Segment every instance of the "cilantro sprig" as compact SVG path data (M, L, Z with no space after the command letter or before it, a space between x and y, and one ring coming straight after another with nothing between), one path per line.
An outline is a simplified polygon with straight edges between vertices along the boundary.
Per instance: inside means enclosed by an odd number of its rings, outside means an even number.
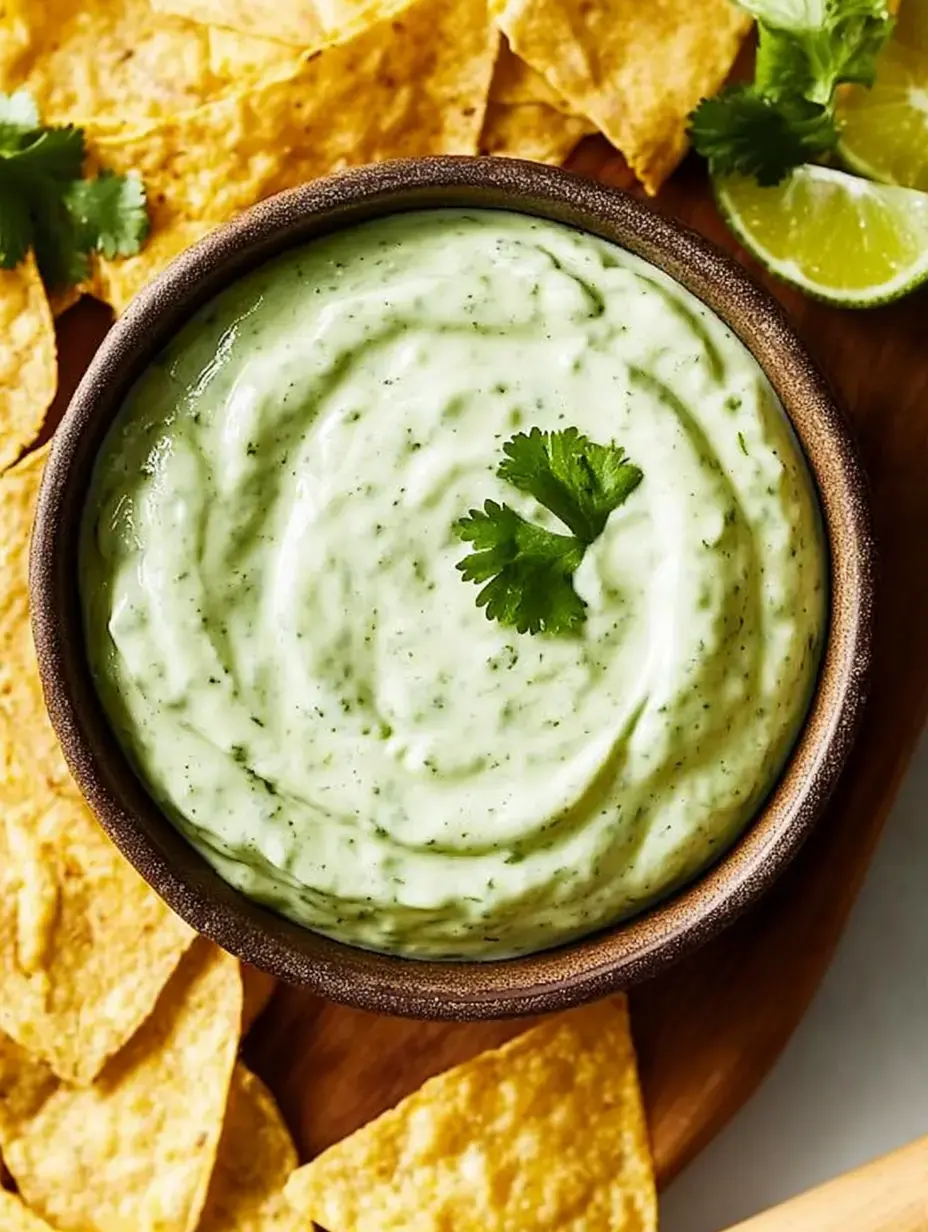
M691 117L691 135L695 149L708 159L714 175L742 174L755 177L762 187L779 183L794 166L830 155L839 140L834 113L837 87L843 83L873 84L878 56L893 30L893 20L886 0L741 0L741 5L757 18L759 35L754 84L729 87L714 98L702 101Z
M131 255L139 250L148 232L145 191L137 175L117 175L104 171L93 178L81 179L85 150L84 133L71 126L42 126L33 98L23 90L10 95L0 94L0 268L9 269L19 264L32 247L45 285L51 289L77 284L89 275L89 254L96 249L107 257Z
M598 445L574 428L548 433L535 428L528 433L519 433L504 444L498 476L548 509L572 533L560 534L531 522L506 504L487 499L482 510L474 509L454 524L458 535L476 549L457 564L464 580L485 584L476 597L487 617L522 632L561 635L573 633L586 621L586 604L573 588L573 577L588 547L602 532L611 512L622 504L642 480L642 470L628 460L624 450L614 445Z

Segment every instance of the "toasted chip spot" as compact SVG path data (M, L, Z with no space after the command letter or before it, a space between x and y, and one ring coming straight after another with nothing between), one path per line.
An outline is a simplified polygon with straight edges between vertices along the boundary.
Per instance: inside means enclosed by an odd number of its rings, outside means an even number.
M654 194L686 151L688 115L702 98L714 94L729 73L752 18L729 0L662 0L650 3L628 0L491 0L491 6L513 50L539 73L574 110L589 118L623 155L648 192Z
M40 432L57 387L57 362L54 326L47 298L31 253L15 270L0 270L0 471L10 466Z
M234 1070L226 1114L214 1172L197 1232L305 1232L305 1223L283 1196L284 1184L297 1164L296 1150L272 1096L260 1080L239 1063Z
M4 1158L27 1204L61 1231L124 1228L137 1232L191 1232L197 1226L214 1165L239 1038L242 995L237 961L210 943L197 940L164 991L154 1011L129 1042L108 1064L92 1086L83 1088L58 1087L4 1145Z
M551 1019L502 1046L433 1079L399 1105L293 1174L285 1191L297 1212L339 1232L394 1232L415 1227L418 1232L513 1232L652 1232L656 1227L656 1195L625 998L619 997Z

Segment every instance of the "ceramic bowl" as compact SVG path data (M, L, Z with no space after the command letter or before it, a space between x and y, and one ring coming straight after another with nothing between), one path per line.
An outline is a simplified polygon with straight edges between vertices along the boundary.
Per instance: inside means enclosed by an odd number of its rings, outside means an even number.
M874 555L865 482L846 426L824 381L777 305L734 261L708 242L619 191L559 170L505 159L428 158L377 165L305 185L267 200L188 250L139 295L109 333L81 382L55 438L39 498L31 560L31 594L35 642L49 713L79 787L119 849L180 917L242 959L330 998L376 1011L434 1018L468 1019L550 1011L580 1003L651 976L716 934L762 893L790 861L822 810L848 752L863 704L869 667ZM465 962L418 961L372 953L324 938L256 904L226 884L159 811L128 764L97 701L84 650L77 586L77 537L91 469L101 441L134 381L186 319L229 283L290 247L348 225L398 211L450 206L504 208L570 224L621 245L664 270L712 308L746 344L768 376L793 422L818 490L830 555L830 607L827 640L817 688L800 736L774 789L739 841L696 881L638 917L565 946L518 959Z

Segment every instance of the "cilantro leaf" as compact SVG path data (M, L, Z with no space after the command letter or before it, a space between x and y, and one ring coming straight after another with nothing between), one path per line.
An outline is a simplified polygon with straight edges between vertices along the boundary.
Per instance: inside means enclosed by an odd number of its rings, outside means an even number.
M59 183L66 183L79 177L84 157L84 140L82 131L71 127L36 129L19 150L7 157L15 164L16 173L46 178Z
M75 181L68 186L65 195L65 203L75 226L79 246L85 250L96 249L108 258L131 255L138 251L148 232L148 220L144 187L138 175L118 176L109 172L103 172L94 179Z
M565 524L585 543L591 543L602 531L610 512L624 501L641 480L642 474L639 468L628 462L624 451L614 445L604 446L593 443L575 428L552 433L533 428L529 434L519 433L503 446L506 457L497 470L498 475L518 489L533 496Z
M474 509L456 523L458 535L477 549L457 564L465 581L488 582L477 595L477 605L486 609L487 618L515 628L520 632L545 632L561 634L573 631L585 620L585 604L572 587L573 574L583 557L584 545L574 537L556 534L527 521L507 505L486 500L483 511Z
M32 230L28 207L22 195L9 186L0 183L0 269L11 269L18 265L25 257L30 245Z
M496 473L517 489L532 496L574 532L567 536L532 523L507 505L487 499L482 510L473 509L455 524L457 534L476 549L457 564L464 580L485 584L476 597L478 606L485 608L487 617L523 632L561 635L575 632L586 619L586 605L573 586L573 577L587 547L602 531L611 512L624 502L641 481L642 473L616 445L597 445L574 428L547 434L535 428L529 434L519 433L503 445L505 456Z
M759 36L754 85L728 88L711 100L703 100L691 116L690 130L695 149L709 159L714 175L738 173L753 176L762 187L779 183L793 167L831 153L836 148L838 137L834 116L835 91L841 82L873 83L878 55L893 29L887 0L740 0L741 5L759 21Z
M745 0L744 5L761 23L754 84L760 92L773 99L798 97L825 107L830 104L836 87L844 81L872 85L876 69L876 59L892 31L893 20L885 0Z
M740 174L754 176L761 186L776 185L795 166L833 150L838 140L837 128L829 111L804 100L776 103L750 86L733 86L711 99L703 100L692 116L690 130L694 148L708 159L715 175Z
M91 180L80 179L85 152L83 131L69 126L42 126L33 100L25 91L0 96L0 267L11 268L21 261L30 247L34 249L40 273L48 288L72 285L84 280L89 272L89 253L96 249L109 257L137 253L148 229L144 188L138 176L116 176L105 172Z

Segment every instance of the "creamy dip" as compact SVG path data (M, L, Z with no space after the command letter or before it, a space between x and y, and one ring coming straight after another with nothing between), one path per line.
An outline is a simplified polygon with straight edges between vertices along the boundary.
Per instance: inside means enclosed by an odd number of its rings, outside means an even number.
M236 283L195 316L137 382L100 452L84 521L80 572L88 648L102 702L139 776L180 829L231 884L313 929L365 947L423 957L500 957L548 947L632 914L692 877L731 843L773 785L807 708L823 640L826 556L811 481L779 402L753 357L708 308L664 274L614 245L560 225L504 212L451 210L400 215L366 224L287 253ZM572 637L521 634L488 619L455 566L467 552L453 523L487 499L506 502L537 522L562 530L544 509L496 476L504 440L532 428L577 428L596 442L621 444L644 477L586 552L573 584L588 606L586 624Z

